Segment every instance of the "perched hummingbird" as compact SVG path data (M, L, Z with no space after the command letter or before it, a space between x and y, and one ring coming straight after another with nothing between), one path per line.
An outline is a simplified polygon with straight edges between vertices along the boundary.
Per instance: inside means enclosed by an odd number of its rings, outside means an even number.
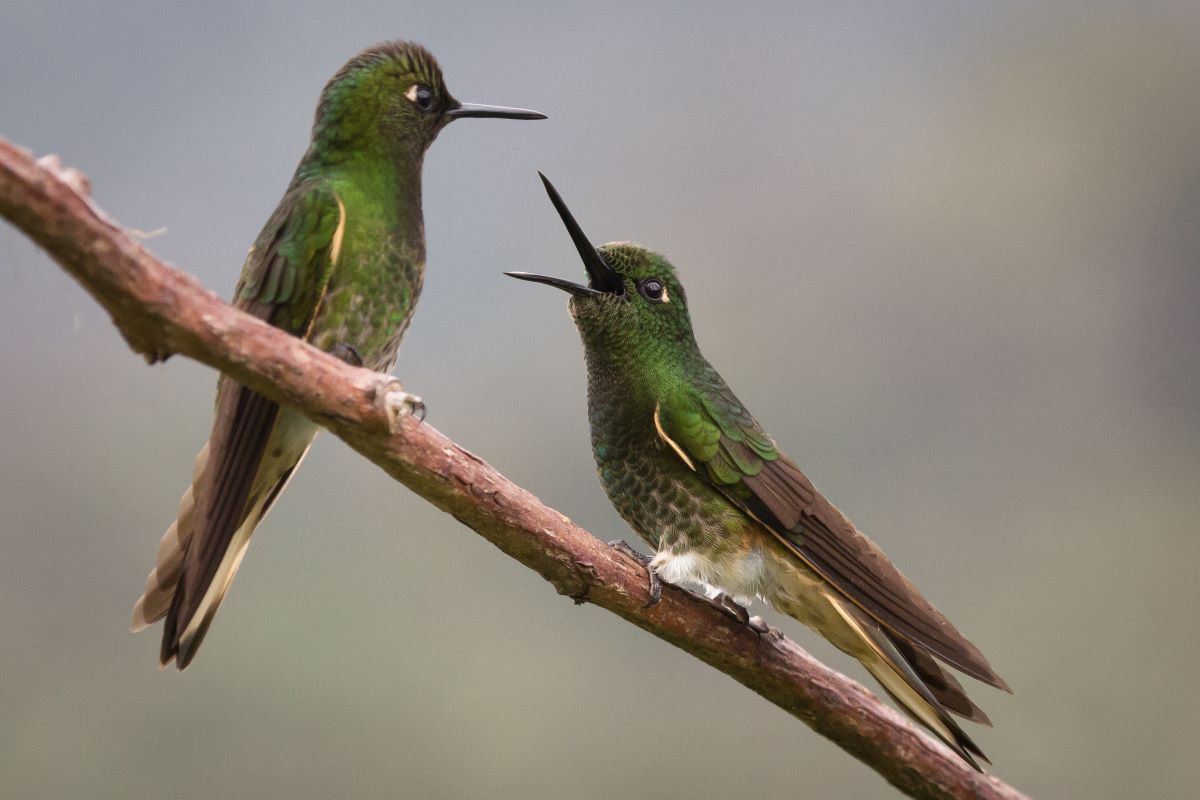
M652 603L658 598L658 580L697 583L745 622L748 614L740 605L757 597L815 630L841 650L858 659L911 716L928 727L962 758L979 770L973 755L987 759L950 715L991 724L941 662L996 687L1009 690L979 651L895 568L883 552L815 489L793 461L782 452L700 352L694 337L684 290L672 265L663 256L627 242L593 247L545 176L541 178L582 259L589 279L587 285L526 273L507 273L513 277L550 285L570 293L569 308L583 340L588 374L588 406L593 450L601 482L616 510L656 552L648 565Z
M438 64L430 53L415 43L387 42L358 53L325 85L318 104L310 143L283 197L250 250L233 300L238 307L353 364L390 371L422 286L425 254L421 199L421 172L424 154L444 126L459 118L544 119L537 111L459 103L447 90ZM183 495L177 517L162 539L154 568L133 611L133 631L164 619L160 660L164 667L174 659L180 671L190 663L239 567L252 533L281 493L310 446L319 427L298 411L281 406L223 376L218 383L215 420L210 438L196 460L192 484ZM413 408L424 408L412 397Z

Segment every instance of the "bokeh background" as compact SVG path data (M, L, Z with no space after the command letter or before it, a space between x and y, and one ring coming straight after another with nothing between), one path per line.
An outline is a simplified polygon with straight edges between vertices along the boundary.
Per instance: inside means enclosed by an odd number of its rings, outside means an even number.
M150 246L228 297L247 247L276 203L304 147L319 88L352 53L383 38L416 38L437 53L458 98L542 109L549 122L466 121L447 128L425 162L428 283L396 372L429 402L429 421L604 539L629 534L601 494L588 450L581 350L561 294L501 277L512 268L579 276L581 267L534 174L549 174L594 240L633 239L667 253L682 270L702 347L756 414L813 478L985 652L1017 693L973 687L996 727L976 733L1000 776L1040 798L1193 797L1200 698L1195 685L1200 444L1200 9L1193 3L672 4L236 3L9 3L0 30L0 135L84 169L103 208L129 227L169 230ZM891 797L895 792L867 769L749 690L594 607L575 607L536 577L325 435L265 526L195 665L183 675L156 669L157 632L129 636L128 616L210 423L214 373L181 358L150 369L129 352L97 305L14 229L0 226L0 796L17 798L402 797L456 798ZM805 646L862 681L864 673L796 624L784 626Z

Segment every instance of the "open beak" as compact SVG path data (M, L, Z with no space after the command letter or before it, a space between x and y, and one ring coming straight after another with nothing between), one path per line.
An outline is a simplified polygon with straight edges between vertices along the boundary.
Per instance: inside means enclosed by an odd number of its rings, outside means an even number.
M584 264L589 280L586 286L558 278L521 272L505 272L508 276L523 280L554 286L576 296L612 294L623 295L625 290L624 283L620 275L611 268L600 253L594 248L558 193L545 175L538 172L548 195L569 233Z
M445 112L445 116L451 120L463 118L500 118L524 120L530 120L547 119L546 115L536 111L525 109L475 104L457 103L457 105Z

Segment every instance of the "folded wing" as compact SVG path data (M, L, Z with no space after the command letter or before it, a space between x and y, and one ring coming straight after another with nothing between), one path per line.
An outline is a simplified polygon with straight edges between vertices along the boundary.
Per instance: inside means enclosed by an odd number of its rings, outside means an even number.
M896 636L988 684L1007 690L1007 684L997 675L980 652L892 564L885 554L817 491L793 461L776 446L715 371L709 368L684 396L660 403L656 413L656 429L669 445L689 466L765 527L848 598Z

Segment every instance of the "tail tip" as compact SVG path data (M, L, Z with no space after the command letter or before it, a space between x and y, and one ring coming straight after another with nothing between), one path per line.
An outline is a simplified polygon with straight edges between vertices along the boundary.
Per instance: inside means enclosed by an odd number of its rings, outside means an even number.
M144 611L144 597L138 599L133 608L130 629L131 633L138 633L150 626L153 622L147 618Z

